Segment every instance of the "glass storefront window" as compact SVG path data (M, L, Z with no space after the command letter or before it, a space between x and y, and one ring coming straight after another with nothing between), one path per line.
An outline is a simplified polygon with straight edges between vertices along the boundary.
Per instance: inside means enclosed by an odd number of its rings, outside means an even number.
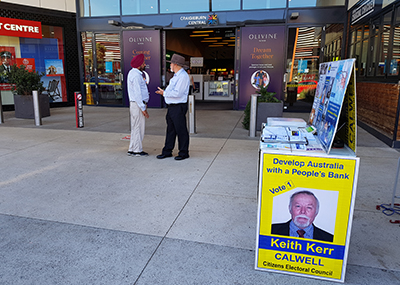
M93 42L93 34L90 32L83 32L82 34L81 32L82 43L82 47L84 62L84 82L86 94L86 104L91 105L95 104L94 103L93 96L93 92L95 95L95 90L94 81L91 85L91 79L94 75L93 48L92 50Z
M236 10L240 10L240 0L212 0L212 11L221 11Z
M103 16L120 15L120 1L118 0L80 0L80 5L81 17L94 17Z
M390 67L390 75L397 75L399 74L400 62L400 27L398 26L396 26L394 30L393 47L392 55L392 59Z
M149 14L157 14L158 12L158 0L122 0L122 15L130 15Z
M322 0L324 1L316 0L289 0L289 7L315 7L334 6L344 6L345 4L345 0Z
M122 89L122 85L123 77L121 69L120 34L110 34L102 33L94 34L90 32L81 33L82 41L82 46L84 58L84 81L86 93L86 105L101 104L122 105L123 94ZM95 45L95 52L93 52L93 45Z
M359 74L360 76L364 76L365 74L367 62L368 46L368 40L364 40L362 43L362 50L360 66Z
M370 39L373 40L373 48L371 54L371 61L370 68L369 70L368 75L373 76L375 74L375 70L377 65L376 64L376 58L378 46L378 37L377 35L374 37Z
M298 104L295 102L313 102L313 98L315 94L315 90L318 82L319 64L321 45L322 27L301 27L299 28L289 28L288 38L287 63L286 68L288 75L288 81L291 86L297 86L296 90L289 94L287 100L288 104Z
M341 41L343 33L344 25L342 24L330 24L326 26L325 47L327 51L324 61L334 61L339 60L341 59L340 55L341 51Z
M361 61L360 62L361 52L361 42L357 42L359 43L356 43L355 48L355 52L353 57L357 58L356 59L356 64L355 62L356 68L356 72L358 73L360 69Z
M243 8L244 10L251 9L271 9L282 8L286 8L286 0L266 0L262 1L258 0L243 0Z
M51 103L56 102L67 102L67 94L65 74L64 35L64 31L62 27L42 25L42 33L43 37L41 39L35 38L12 37L4 36L0 36L0 53L7 55L1 59L7 59L8 64L20 66L24 65L26 69L35 71L46 74L41 79L45 89L42 93L48 95ZM8 85L8 78L7 74L2 72L0 79L0 89L2 92L2 101L4 105L9 105L14 104L10 83Z
M176 13L197 12L209 12L210 7L209 2L209 0L160 0L160 13Z
M383 31L381 35L379 46L378 65L377 75L384 75L386 72L386 64L388 53L389 41L390 29L390 25L384 25L383 27Z
M364 39L369 37L369 25L365 25L364 28L364 32L363 37Z

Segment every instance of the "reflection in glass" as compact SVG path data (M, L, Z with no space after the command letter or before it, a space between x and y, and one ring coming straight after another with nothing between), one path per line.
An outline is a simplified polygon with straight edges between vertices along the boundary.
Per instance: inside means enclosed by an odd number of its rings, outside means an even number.
M286 8L286 0L243 0L243 8L244 10L249 9L269 9L282 8Z
M391 64L390 69L390 75L398 75L399 73L400 53L400 27L398 26L396 26L394 31L393 46L393 51Z
M209 12L210 9L209 4L209 0L160 0L160 13L173 13L194 12Z
M367 63L368 45L368 40L364 40L362 43L362 50L361 59L359 75L364 77L366 68Z
M289 0L289 7L315 7L334 6L344 6L345 4L345 0L330 1L324 0Z
M383 28L383 32L382 32L380 41L379 46L378 65L377 75L384 75L386 71L386 64L388 52L388 48L390 31L390 25L384 25Z
M340 55L341 51L341 41L343 33L344 25L342 24L329 24L326 26L325 47L325 57L324 61L334 61L339 60L341 59Z
M80 0L81 6L81 16L86 17L108 16L113 15L120 15L120 1L118 0Z
M376 58L378 46L378 36L376 35L375 37L371 37L371 41L374 41L369 45L373 46L371 53L371 57L369 70L368 71L368 75L372 76L375 74L375 70L377 65L376 62Z
M212 0L212 11L219 11L236 10L240 10L240 0Z
M93 49L92 51L93 34L91 32L81 32L82 43L82 47L84 60L84 82L86 94L86 105L93 105L96 100L94 96L95 96L95 83L90 83L91 79L94 75Z
M313 101L318 80L320 48L322 28L316 27L303 27L299 28L289 28L288 41L287 62L286 69L288 73L289 86L297 86L297 95L294 97L288 93L288 97L286 99L290 106L298 101L307 102L311 104Z
M122 104L123 95L122 90L122 80L121 63L120 40L120 34L96 34L96 53L98 89L99 104Z
M354 56L356 59L356 64L355 62L356 68L356 72L359 72L361 63L360 65L361 49L361 42L357 42L359 43L356 43L355 48L355 52Z
M148 14L157 14L158 12L158 0L122 0L122 14L125 15L129 15Z

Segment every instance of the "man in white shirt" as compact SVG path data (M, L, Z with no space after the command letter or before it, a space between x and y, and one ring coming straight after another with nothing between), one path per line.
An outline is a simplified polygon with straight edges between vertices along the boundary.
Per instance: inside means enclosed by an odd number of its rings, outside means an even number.
M147 103L149 99L149 92L145 80L143 76L143 72L146 66L143 54L139 54L132 59L131 64L132 69L128 72L127 83L130 106L130 116L131 130L130 143L127 155L140 157L141 156L148 156L148 153L144 152L142 146L142 142L144 137L145 125L145 118L149 118L149 115L147 111Z
M176 135L178 138L178 150L179 148L178 156L175 157L175 160L183 160L189 157L189 135L186 122L186 115L188 108L187 104L190 81L187 72L183 69L186 66L184 57L177 54L174 54L171 59L171 71L175 73L171 79L168 86L165 91L159 87L156 93L163 96L168 107L167 116L166 114L167 127L165 145L161 154L156 157L159 159L163 159L171 156L175 145Z

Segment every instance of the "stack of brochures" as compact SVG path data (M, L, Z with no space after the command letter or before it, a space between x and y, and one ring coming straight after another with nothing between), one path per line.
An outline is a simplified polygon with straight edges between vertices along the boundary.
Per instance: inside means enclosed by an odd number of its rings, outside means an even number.
M280 150L300 151L313 152L325 152L321 145L309 127L308 129L304 120L300 119L276 118L268 118L268 124L263 124L260 146L264 148Z

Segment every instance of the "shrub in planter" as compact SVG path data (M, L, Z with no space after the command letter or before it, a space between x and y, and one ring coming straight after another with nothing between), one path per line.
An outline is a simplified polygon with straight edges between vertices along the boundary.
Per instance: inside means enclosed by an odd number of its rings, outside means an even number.
M256 93L261 95L257 97L257 121L264 117L277 117L282 116L283 110L283 102L275 97L276 92L269 92L268 90L268 86L261 86L259 90L256 91ZM249 129L250 119L250 112L251 104L250 99L244 111L244 118L242 124L245 129ZM261 122L257 122L256 130L260 131ZM272 104L268 104L264 105L263 103L274 103ZM265 112L270 112L268 113Z
M45 89L40 78L46 74L44 72L40 73L36 71L30 71L26 69L24 65L19 66L13 65L10 72L8 76L8 81L12 87L12 91L14 95L14 99L15 115L18 118L34 118L33 105L33 100L32 91L38 91L39 97L39 102L41 114L42 117L50 116L49 98L47 94L43 95L42 92Z

